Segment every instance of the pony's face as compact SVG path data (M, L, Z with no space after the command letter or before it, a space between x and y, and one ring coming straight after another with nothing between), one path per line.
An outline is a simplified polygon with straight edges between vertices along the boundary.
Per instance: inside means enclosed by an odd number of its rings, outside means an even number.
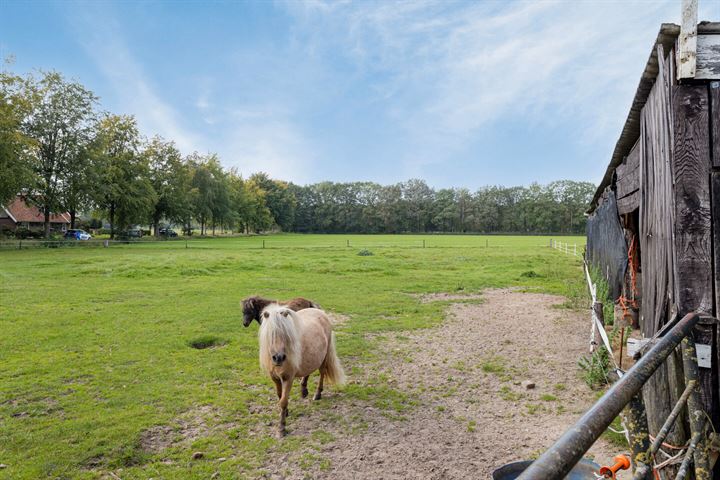
M286 349L286 345L283 339L279 336L274 338L273 337L273 342L270 348L270 355L274 366L278 367L282 366L287 358ZM286 319L290 313L286 309L279 311ZM268 319L270 315L269 311L264 311L262 317Z
M243 318L243 323L244 327L248 327L253 320L256 316L256 310L253 298L251 298L242 302Z

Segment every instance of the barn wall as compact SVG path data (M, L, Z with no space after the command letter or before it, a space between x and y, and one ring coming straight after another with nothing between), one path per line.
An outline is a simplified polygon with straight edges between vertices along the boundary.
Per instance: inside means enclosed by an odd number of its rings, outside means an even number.
M673 244L673 227L675 220L675 205L673 191L673 115L671 99L675 71L672 52L667 57L658 45L658 74L654 85L642 110L639 144L640 191L640 232L639 236L642 261L641 268L643 277L640 316L640 326L644 337L650 338L671 318L675 302L675 260ZM650 433L654 435L658 432L677 400L683 388L682 363L678 354L670 356L645 385L643 391ZM681 420L668 437L670 443L683 444L687 438L687 426Z
M592 266L600 270L607 280L612 298L616 299L621 295L623 282L627 266L627 245L618 214L616 198L613 191L608 190L601 203L587 222L587 259Z

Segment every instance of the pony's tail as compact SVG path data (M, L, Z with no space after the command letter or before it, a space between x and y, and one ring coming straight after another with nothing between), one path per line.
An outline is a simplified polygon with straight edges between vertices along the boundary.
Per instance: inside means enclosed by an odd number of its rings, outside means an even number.
M345 383L345 374L343 369L337 356L335 345L335 336L334 332L331 332L331 337L327 355L324 362L324 374L328 382L335 385L341 385Z

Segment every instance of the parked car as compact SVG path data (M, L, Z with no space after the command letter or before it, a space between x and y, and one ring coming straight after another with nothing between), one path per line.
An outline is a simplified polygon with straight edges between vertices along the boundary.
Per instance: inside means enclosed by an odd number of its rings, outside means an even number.
M142 238L143 234L143 230L137 228L135 229L131 229L124 231L120 232L118 235L119 238L124 239L138 238Z
M89 240L93 237L91 235L83 230L79 229L68 229L64 235L64 239L75 240L80 240L84 241Z
M174 230L169 227L164 227L159 229L159 233L161 236L170 237L176 237L179 235Z

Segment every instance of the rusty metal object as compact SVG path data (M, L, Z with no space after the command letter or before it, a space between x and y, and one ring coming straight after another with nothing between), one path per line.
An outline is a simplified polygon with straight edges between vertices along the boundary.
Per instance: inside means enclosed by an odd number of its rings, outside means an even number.
M691 331L701 317L696 313L690 313L684 317L669 331L617 382L548 450L525 471L521 474L518 480L550 480L564 477L605 430L622 410L641 389L644 384L670 354Z

